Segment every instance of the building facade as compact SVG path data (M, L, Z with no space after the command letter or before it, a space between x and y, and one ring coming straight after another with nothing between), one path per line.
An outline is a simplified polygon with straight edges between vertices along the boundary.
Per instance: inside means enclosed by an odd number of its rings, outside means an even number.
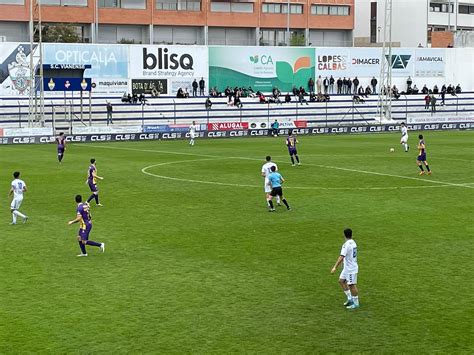
M328 46L353 46L354 13L354 0L177 0L0 0L0 41L29 41L30 1L38 2L33 11L37 19L40 15L43 26L57 26L67 23L71 24L79 38L77 42L92 43L144 43L156 44L281 46L285 45Z
M474 0L392 0L392 41L395 45L403 47L432 46L445 46L457 38L474 31ZM385 5L385 0L355 0L355 7L356 11L355 16L354 41L355 46L378 46L383 40L383 33L385 25L384 17ZM431 42L433 37L440 37L441 32L449 32L450 34L445 36L446 40L440 45Z

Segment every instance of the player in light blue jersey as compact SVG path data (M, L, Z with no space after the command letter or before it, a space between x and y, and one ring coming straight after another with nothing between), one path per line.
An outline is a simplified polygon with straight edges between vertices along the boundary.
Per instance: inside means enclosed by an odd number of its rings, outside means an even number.
M269 212L275 212L275 210L272 199L276 196L279 196L281 200L287 208L287 211L291 209L288 203L284 197L283 198L282 184L285 180L280 173L276 172L276 165L270 167L271 172L268 176L269 183L272 189L270 193L267 198L268 203L269 207Z

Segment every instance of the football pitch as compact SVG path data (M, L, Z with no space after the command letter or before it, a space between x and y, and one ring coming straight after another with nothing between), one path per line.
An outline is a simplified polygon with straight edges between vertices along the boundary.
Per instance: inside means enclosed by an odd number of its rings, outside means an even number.
M0 353L119 353L258 353L365 352L418 353L422 352L467 353L474 352L472 259L474 176L474 131L424 133L432 176L419 176L416 161L417 132L410 132L410 153L403 152L397 134L298 137L301 166L291 166L283 138L200 140L191 148L186 141L167 141L83 144L69 144L62 166L57 163L55 145L0 146L0 171L3 199L0 217L1 258L0 265ZM75 257L80 252L76 239L78 225L68 226L66 222L75 218L75 194L82 194L85 199L91 194L85 182L90 158L96 158L102 207L91 204L93 228L89 239L106 243L105 254L88 245L88 258ZM345 296L337 282L339 273L329 274L344 241L343 228L351 227L358 245L360 309L351 312L343 307ZM286 181L282 189L293 210L278 207L276 213L267 213L260 170L266 155L271 155ZM12 173L18 169L29 188L20 210L29 216L29 222L11 227L8 194Z

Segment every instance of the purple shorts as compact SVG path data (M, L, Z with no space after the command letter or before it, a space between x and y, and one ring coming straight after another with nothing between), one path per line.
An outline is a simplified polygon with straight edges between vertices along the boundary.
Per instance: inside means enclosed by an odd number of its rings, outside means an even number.
M422 162L426 161L426 153L422 153L421 155L418 155L417 160Z
M297 155L297 151L296 148L292 148L288 149L288 151L290 156L295 155Z
M88 184L90 188L91 191L94 192L98 192L98 190L97 185L92 182L94 181L88 180Z
M86 224L86 228L84 229L81 228L79 231L79 235L82 241L83 240L88 240L90 232L92 228L92 224Z
M64 152L64 146L59 145L57 148L58 155L59 154L63 154Z

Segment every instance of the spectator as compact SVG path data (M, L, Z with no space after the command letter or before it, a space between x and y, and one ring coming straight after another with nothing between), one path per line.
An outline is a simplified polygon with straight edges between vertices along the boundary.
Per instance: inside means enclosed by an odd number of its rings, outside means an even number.
M299 94L300 92L303 96L307 95L307 94L303 86L301 86L299 90Z
M341 93L344 94L348 93L347 92L347 89L348 83L347 79L344 77L342 81L342 89Z
M239 96L240 95L236 95L234 100L234 104L237 108L241 109L243 106L243 105Z
M357 95L362 97L365 96L365 91L362 85L358 88Z
M455 94L460 94L462 91L460 84L457 84L456 88L455 89Z
M131 99L131 98L130 94L126 95L128 94L124 93L121 99L121 102L126 103L130 103Z
M391 91L392 98L393 97L398 100L401 95L400 94L398 89L394 84Z
M423 48L422 44L420 42L418 45L418 48Z
M448 48L453 48L453 44L451 43L449 43L447 47Z
M450 83L447 88L447 92L448 94L452 94L454 93L454 89L452 85Z
M434 85L433 90L433 94L438 94L439 93L439 89L437 85Z
M365 99L364 101L360 96L354 94L352 98L353 103L356 104L365 103Z
M415 84L412 90L413 95L414 94L418 94L419 93L419 89L417 88L416 84Z
M430 99L431 105L431 111L433 115L436 111L436 101L437 101L434 95L431 95Z
M322 81L321 76L320 74L316 82L317 88L317 92L318 94L322 92Z
M257 92L259 101L261 103L267 103L267 99L266 99L264 94L260 92Z
M430 92L429 91L427 87L426 84L425 84L422 89L422 91L421 89L422 94L426 95Z
M285 96L285 103L290 103L291 101L291 97L289 91Z
M440 105L443 106L445 105L445 92L443 91L441 91L440 96L442 101L441 101Z
M112 124L113 124L112 115L113 109L112 105L110 101L108 101L106 106L107 114L107 125Z
M358 76L356 76L353 81L354 91L353 91L355 95L358 92L359 80L357 77Z
M349 77L347 80L347 90L346 94L351 94L352 92L352 85L353 83L351 79Z
M144 94L142 92L139 97L139 100L142 105L146 104L147 101Z
M315 85L313 78L310 78L308 81L308 88L310 93L313 92L314 92L314 83Z
M227 106L234 106L234 103L233 96L234 95L230 94L226 97L228 98L227 102Z
M315 93L313 92L312 91L309 95L309 101L311 102L315 102L317 97ZM318 96L320 95L319 93Z
M424 96L425 106L425 110L428 110L429 109L430 101L430 97L427 93L425 97Z
M193 97L196 97L197 95L198 84L195 78L194 81L192 83L192 93Z
M299 90L295 87L297 86L293 86L292 92L295 97L297 97L299 93Z
M447 88L445 84L444 83L441 89L441 92L443 92L443 90L446 94Z
M329 84L329 80L326 76L324 80L323 79L324 94L327 94L328 92Z
M184 96L185 98L189 98L189 96L190 96L188 91L186 87L184 90Z
M205 88L205 82L203 78L203 76L199 82L199 94L200 96L204 96Z
M271 125L272 130L272 134L274 137L278 137L279 124L277 120L275 118L275 120Z
M343 81L340 77L337 81L337 94L342 94Z
M209 97L207 99L206 97L205 106L206 110L210 110L212 107L212 103Z
M329 81L329 93L334 94L334 86L335 80L331 74Z
M407 93L410 88L411 90L411 86L413 82L411 78L411 76L409 76L407 80Z
M184 92L182 88L179 88L176 95L177 98L184 98Z
M298 96L298 100L300 104L306 103L307 106L308 104L308 103L306 99L304 97L303 92L300 92Z
M376 93L376 87L378 83L377 79L374 76L371 80L372 91L375 95Z
M132 103L134 104L138 103L138 96L135 92L132 96Z

